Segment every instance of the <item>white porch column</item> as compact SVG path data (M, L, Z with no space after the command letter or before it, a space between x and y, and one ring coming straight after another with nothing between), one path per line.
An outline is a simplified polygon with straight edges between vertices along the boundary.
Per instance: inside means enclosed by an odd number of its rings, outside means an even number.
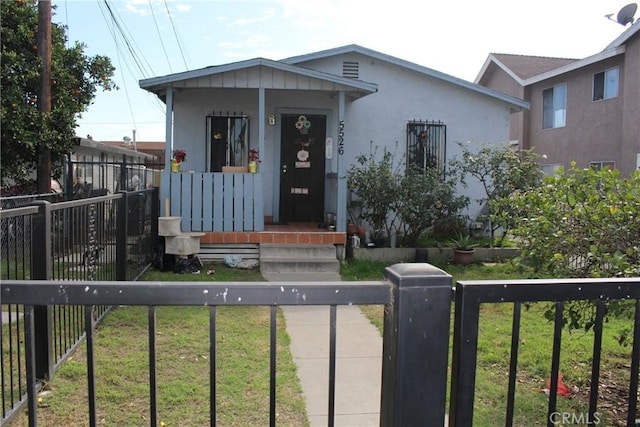
M258 148L260 156L264 156L265 150L265 127L266 113L265 88L260 86L259 90L259 94L258 103L259 101L258 110Z
M336 231L345 232L347 219L347 195L346 162L344 154L345 120L345 91L340 91L338 95L338 111L337 150L338 154L337 161L337 198L336 221Z
M263 176L261 168L258 166L258 173L254 182L254 219L255 231L264 231L264 201ZM266 114L266 92L264 87L259 87L258 108L258 146L259 154L264 159L266 154L265 143L266 139L265 134L266 130L265 126Z
M173 103L173 91L172 87L167 87L166 92L166 97L165 106L166 110L165 117L165 149L164 170L161 177L160 200L160 216L171 216L171 212L166 212L166 201L170 200L170 189L172 146L172 125Z

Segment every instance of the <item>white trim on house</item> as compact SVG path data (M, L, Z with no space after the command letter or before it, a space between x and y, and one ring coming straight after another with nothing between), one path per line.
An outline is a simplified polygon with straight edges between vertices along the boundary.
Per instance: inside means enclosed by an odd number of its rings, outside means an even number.
M571 63L537 75L528 79L522 79L515 74L512 70L492 54L488 56L476 77L474 83L478 84L486 72L491 63L495 64L520 85L525 87L565 73L573 71L604 60L621 54L625 53L625 42L640 30L640 20L637 20L631 27L626 30L612 42L606 46L604 50L588 57L575 61Z
M607 59L625 53L625 47L621 46L609 50L603 51L588 57L571 63L522 81L521 82L522 86L527 86L570 72Z
M476 84L480 84L480 81L487 71L487 70L492 63L494 63L521 86L524 86L524 81L515 73L492 53L487 57L474 82Z
M343 90L354 96L358 97L377 92L378 88L376 84L360 81L322 72L262 58L257 58L218 66L212 66L196 70L173 74L141 80L139 83L140 87L148 91L158 93L168 86L178 87L182 86L187 87L188 81L195 81L199 79L212 77L226 73L242 72L253 68L257 69L266 68L292 74L303 77L316 79L322 82L332 83L331 87L320 88L326 90ZM209 80L210 87L230 87L228 83L221 80ZM251 76L247 73L245 82L238 81L233 83L237 87L247 88ZM259 86L267 88L280 88L273 82L269 85L265 85L263 80L258 75Z

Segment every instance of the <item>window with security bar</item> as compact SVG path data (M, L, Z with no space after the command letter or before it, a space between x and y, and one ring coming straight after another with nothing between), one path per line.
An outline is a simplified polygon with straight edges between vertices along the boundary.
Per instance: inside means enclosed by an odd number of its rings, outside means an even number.
M445 171L446 149L446 125L439 121L414 121L407 124L407 167L411 166L415 166L424 171L435 168L443 175Z
M221 115L207 116L207 154L210 172L221 172L223 166L246 166L248 161L249 139L249 118L244 115Z

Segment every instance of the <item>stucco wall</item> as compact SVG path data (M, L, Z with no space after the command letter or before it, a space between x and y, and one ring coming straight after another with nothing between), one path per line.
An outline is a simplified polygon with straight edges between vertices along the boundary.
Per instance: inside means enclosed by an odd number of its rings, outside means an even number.
M620 162L620 144L622 137L622 111L624 95L621 90L618 97L599 101L592 100L594 74L616 66L620 66L622 57L617 57L532 85L531 90L531 144L538 153L546 155L545 163L563 163L567 168L572 160L580 167L587 167L590 161L615 161L618 166ZM542 94L545 89L561 83L567 83L566 127L542 130ZM626 76L621 73L621 89Z
M626 43L624 71L625 78L623 83L622 90L624 94L623 105L623 116L622 121L623 125L621 149L623 153L629 153L629 155L623 154L619 166L620 170L625 174L629 174L638 167L640 152L640 37L637 36Z

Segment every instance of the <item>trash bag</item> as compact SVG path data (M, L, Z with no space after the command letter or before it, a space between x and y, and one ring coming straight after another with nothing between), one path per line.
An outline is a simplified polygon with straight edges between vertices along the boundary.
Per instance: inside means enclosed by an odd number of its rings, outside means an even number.
M198 273L203 266L203 265L197 256L194 256L190 258L182 258L175 263L173 270L174 273L184 274L189 273Z
M242 257L237 255L225 255L224 257L224 261L226 265L232 268L235 268L242 261Z
M152 266L157 269L161 271L173 271L175 266L175 262L176 256L169 254L165 254L165 242L164 237L160 237L154 246L152 252Z

